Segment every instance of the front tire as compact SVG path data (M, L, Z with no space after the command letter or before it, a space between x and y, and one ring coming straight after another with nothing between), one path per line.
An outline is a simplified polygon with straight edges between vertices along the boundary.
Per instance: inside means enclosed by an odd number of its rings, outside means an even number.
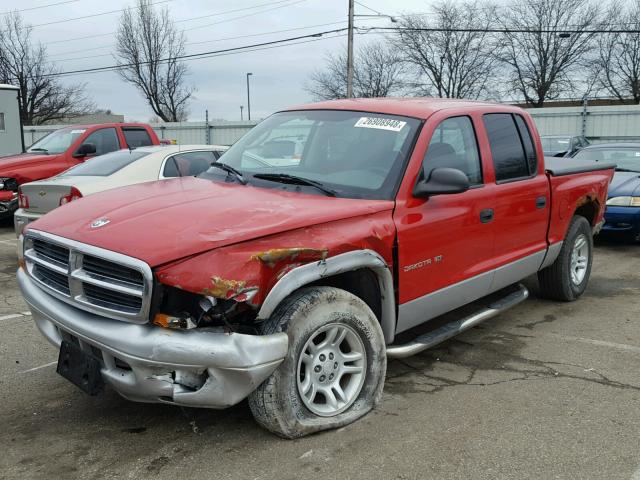
M302 289L292 295L279 306L270 319L263 324L262 333L286 332L289 338L289 351L283 362L274 373L249 396L249 404L256 421L265 428L282 437L295 438L328 429L344 426L362 417L377 405L381 399L386 371L386 358L384 337L376 316L361 299L343 290L331 287L311 287Z
M574 301L583 294L587 286L591 270L593 255L593 240L591 227L587 219L581 216L574 216L571 222L560 253L554 263L548 267L538 272L538 278L542 295L546 298L563 301Z

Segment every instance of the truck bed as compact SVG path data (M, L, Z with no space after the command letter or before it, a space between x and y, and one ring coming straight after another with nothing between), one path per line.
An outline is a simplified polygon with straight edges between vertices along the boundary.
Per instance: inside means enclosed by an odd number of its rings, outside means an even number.
M595 171L611 169L615 168L616 164L608 162L599 162L584 160L579 160L571 158L545 157L544 159L546 172L553 176L562 176Z

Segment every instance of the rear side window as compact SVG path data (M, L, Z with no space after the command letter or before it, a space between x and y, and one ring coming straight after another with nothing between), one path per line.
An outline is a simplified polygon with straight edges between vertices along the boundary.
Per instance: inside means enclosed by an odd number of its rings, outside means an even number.
M131 148L135 148L139 147L152 145L151 139L148 133L145 129L135 128L123 128L123 132L128 146Z
M536 167L536 157L532 139L524 121L520 116L507 113L499 114L486 114L483 118L489 139L497 182L503 181L527 178L535 173Z
M163 176L167 178L176 177L196 176L208 170L211 164L217 160L216 155L211 151L200 151L196 152L190 152L174 155L167 160L163 172Z
M459 169L467 175L471 185L477 185L482 183L482 173L476 138L471 119L465 116L449 118L441 122L435 130L432 137L423 162L424 175L427 180L433 169L446 167Z

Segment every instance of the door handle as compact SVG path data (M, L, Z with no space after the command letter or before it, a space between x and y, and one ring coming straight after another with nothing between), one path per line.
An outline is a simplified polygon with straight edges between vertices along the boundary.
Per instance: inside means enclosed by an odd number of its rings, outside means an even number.
M536 208L541 209L545 207L546 205L546 196L542 196L537 198L536 199Z
M485 209L480 212L480 221L483 223L487 223L493 220L494 213L494 209Z

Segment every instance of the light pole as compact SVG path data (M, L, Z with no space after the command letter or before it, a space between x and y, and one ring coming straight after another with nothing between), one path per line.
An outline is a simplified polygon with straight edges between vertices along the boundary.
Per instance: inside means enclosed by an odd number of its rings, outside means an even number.
M347 64L347 87L346 98L353 98L353 77L354 73L353 68L353 50L354 20L354 0L349 0L348 17L348 41Z
M248 119L250 122L251 118L250 99L250 97L249 76L250 76L254 75L251 73L246 73L247 94L247 105Z
M240 105L241 121L243 121L243 110L244 106L242 105Z

